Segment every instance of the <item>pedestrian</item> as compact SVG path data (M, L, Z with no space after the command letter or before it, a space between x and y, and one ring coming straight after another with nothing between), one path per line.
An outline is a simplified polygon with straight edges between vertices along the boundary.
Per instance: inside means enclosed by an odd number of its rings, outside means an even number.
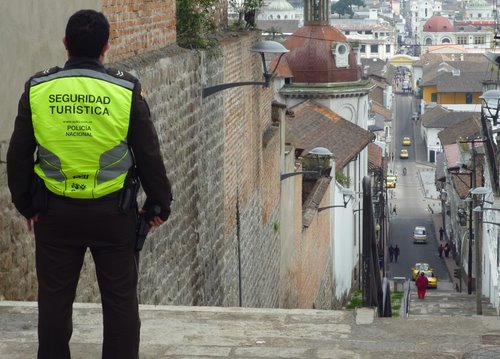
M422 272L420 272L420 274L417 278L415 282L417 289L418 298L421 299L425 299L426 289L428 285L428 280L424 273Z
M55 67L36 74L27 81L18 106L18 112L7 155L8 184L15 207L27 219L28 231L34 227L38 292L38 358L71 358L69 343L72 332L72 307L86 250L91 250L101 297L103 320L102 358L138 359L140 328L137 291L138 271L135 229L139 213L147 218L149 228L161 226L170 215L171 191L160 150L158 138L138 79L125 72L105 68L102 62L109 47L109 22L102 13L92 10L80 10L73 14L67 22L63 43L67 51L68 59L63 68ZM139 212L136 198L139 182L143 187L147 199Z
M395 245L394 252L394 259L396 263L397 263L400 252L400 250L398 246L399 245Z
M444 247L441 243L438 248L439 257L442 258L443 253L444 249Z
M389 257L389 259L391 263L393 262L394 252L394 248L391 244L388 249Z
M393 214L393 215L397 215L397 212L396 205L394 205L392 210Z
M444 247L444 249L445 257L447 258L449 257L449 253L451 250L451 248L447 242Z
M443 227L440 227L439 231L440 241L442 241L444 236L444 231Z

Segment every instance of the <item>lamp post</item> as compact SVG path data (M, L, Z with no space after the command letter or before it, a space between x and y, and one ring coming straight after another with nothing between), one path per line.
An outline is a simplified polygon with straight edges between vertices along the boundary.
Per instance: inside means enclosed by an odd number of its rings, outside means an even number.
M269 87L272 79L275 75L275 72L282 57L286 53L290 51L281 44L274 41L262 41L253 45L249 50L249 51L261 54L263 69L264 82L250 81L230 83L225 83L203 88L202 97L204 98L222 90L235 87L251 85L261 85L264 87ZM279 57L275 67L272 71L268 70L265 57L266 54L279 54Z
M474 233L476 233L475 246L475 257L476 261L475 265L476 269L476 314L481 315L482 313L482 265L481 261L482 255L482 233L479 229L479 218L478 214L482 212L484 203L484 196L490 191L484 187L478 187L471 190L471 193L476 201L480 196L480 205L474 208L473 211L475 213L474 224ZM494 210L496 209L488 208Z
M472 250L472 239L474 238L473 223L473 199L469 197L464 201L469 203L469 218L468 228L469 232L467 268L467 290L468 294L472 294ZM469 184L463 183L470 189L474 188L476 184L475 167L475 151L474 147L476 140L470 141L459 141L462 143L472 143L472 157L473 165L474 169L468 169L465 165L452 167L448 168L448 172L453 175L458 176L456 177L462 181L459 175L469 175ZM461 284L461 275L460 277L460 286ZM469 172L465 172L466 169ZM461 258L461 252L460 255Z

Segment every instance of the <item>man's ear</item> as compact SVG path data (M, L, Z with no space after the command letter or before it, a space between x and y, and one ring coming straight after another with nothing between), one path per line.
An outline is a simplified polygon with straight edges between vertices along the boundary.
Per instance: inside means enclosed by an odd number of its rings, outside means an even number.
M62 39L62 41L66 50L68 49L67 45L67 41L65 35Z
M104 46L100 55L100 57L102 60L105 56L107 52L110 48L110 46L109 42L106 42L105 46Z

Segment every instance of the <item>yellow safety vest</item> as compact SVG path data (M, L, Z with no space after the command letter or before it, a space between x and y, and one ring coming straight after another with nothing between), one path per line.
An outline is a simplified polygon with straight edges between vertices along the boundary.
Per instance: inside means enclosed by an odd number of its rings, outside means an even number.
M59 70L46 76L32 78L30 82L30 102L34 132L38 147L38 156L34 172L43 179L47 188L56 195L85 199L97 198L114 192L122 188L128 171L133 164L133 160L127 141L132 99L133 82L104 73L88 69Z

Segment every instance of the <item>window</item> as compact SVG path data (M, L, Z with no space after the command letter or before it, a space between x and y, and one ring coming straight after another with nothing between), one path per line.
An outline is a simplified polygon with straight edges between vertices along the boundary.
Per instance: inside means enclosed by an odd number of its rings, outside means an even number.
M485 44L485 36L483 35L476 35L478 36L474 36L474 44L476 45L481 44Z
M366 45L361 45L360 47L360 51L361 53L365 53L366 51Z
M391 48L389 44L387 44L385 48L386 53L390 53Z
M465 96L466 98L466 104L472 104L473 96L471 92L466 92Z
M370 49L371 53L378 53L379 49L378 51L378 45L376 44L372 45L370 45Z
M432 93L431 96L431 102L437 102L437 93Z
M465 35L458 35L456 38L457 44L459 45L463 45L467 44L467 36Z

